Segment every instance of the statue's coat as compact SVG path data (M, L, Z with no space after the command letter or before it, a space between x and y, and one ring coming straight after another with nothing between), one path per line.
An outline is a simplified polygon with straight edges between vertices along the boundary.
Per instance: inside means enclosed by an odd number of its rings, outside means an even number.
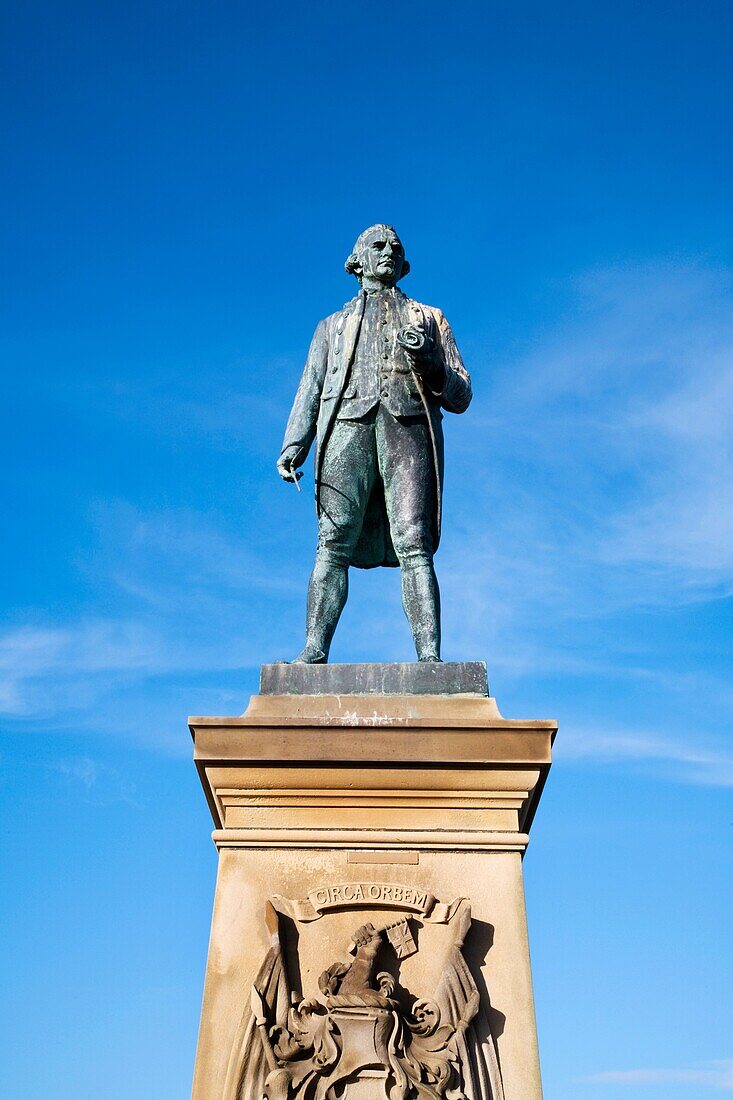
M313 337L302 376L286 428L282 452L291 447L299 447L298 465L304 460L315 438L316 448L314 467L317 511L321 511L320 488L322 463L331 430L344 396L359 336L367 293L361 292L339 311L320 321ZM394 288L408 322L423 327L435 344L437 360L444 366L445 379L441 393L434 393L425 385L423 391L435 442L434 466L437 486L435 514L433 518L433 552L437 549L440 537L443 464L442 410L457 413L465 411L472 398L471 380L464 366L449 325L439 309L415 302ZM363 568L398 565L390 536L382 483L378 480L368 505L352 564ZM409 380L407 392L412 412L419 394L411 372L405 372ZM409 363L406 354L400 350L405 363Z

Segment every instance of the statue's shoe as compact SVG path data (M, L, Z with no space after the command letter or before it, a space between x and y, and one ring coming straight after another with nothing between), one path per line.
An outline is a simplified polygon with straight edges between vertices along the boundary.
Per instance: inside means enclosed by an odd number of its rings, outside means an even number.
M435 654L426 654L419 656L418 661L421 662L427 662L442 663L442 659Z
M321 650L311 646L306 645L302 652L296 657L292 663L322 664L327 663L327 655Z

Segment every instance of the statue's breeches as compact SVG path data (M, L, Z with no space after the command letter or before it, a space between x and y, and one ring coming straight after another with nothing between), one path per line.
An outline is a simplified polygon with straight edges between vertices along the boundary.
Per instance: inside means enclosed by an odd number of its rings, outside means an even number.
M359 420L337 420L326 443L321 468L319 492L320 510L319 518L318 559L341 565L350 564L361 531L370 498L381 479L392 543L401 566L433 560L433 527L436 508L436 478L429 425L425 417L396 418L381 405Z

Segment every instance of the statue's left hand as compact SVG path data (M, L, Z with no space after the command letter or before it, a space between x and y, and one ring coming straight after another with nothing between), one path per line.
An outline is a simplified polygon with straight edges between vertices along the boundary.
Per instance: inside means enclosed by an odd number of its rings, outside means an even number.
M408 354L411 360L416 363L432 360L434 352L434 344L430 336L422 325L408 325L399 331L397 338L398 343Z
M408 325L398 333L397 340L406 353L413 369L425 383L431 387L441 386L444 375L443 365L438 355L435 342L423 326Z

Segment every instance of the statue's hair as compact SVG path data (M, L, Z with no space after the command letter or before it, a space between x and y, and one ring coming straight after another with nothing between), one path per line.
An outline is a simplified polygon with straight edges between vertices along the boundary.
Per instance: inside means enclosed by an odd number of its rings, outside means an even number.
M354 274L361 282L362 270L360 256L366 236L374 230L380 230L390 231L396 234L393 226L388 225L381 223L377 223L362 231L358 237L350 254L345 263L345 269L348 274ZM400 279L410 272L410 265L406 258L404 258Z

